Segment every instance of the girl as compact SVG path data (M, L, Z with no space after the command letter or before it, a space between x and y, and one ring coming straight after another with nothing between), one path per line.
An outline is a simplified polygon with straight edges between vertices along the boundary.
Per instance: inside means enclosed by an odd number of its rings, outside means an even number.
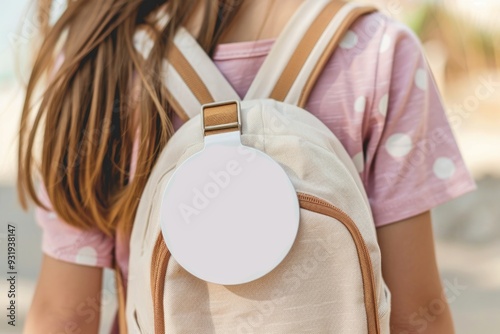
M44 38L36 56L27 91L20 131L19 167L19 191L23 206L31 199L37 206L37 221L43 230L43 263L34 298L25 325L25 333L79 332L96 334L99 324L102 269L117 264L126 281L128 274L128 239L140 195L160 151L182 122L167 103L160 76L162 59L177 27L183 24L194 35L238 93L243 97L278 34L302 1L170 0L89 0L68 2L67 9L53 25L44 22ZM335 133L351 156L363 180L372 208L382 255L384 279L392 293L391 327L394 332L453 333L453 325L436 264L429 209L473 189L474 185L464 165L447 122L440 98L416 37L405 27L376 12L363 17L355 23L329 61L314 88L306 107ZM134 48L132 36L136 28L162 5L166 5L173 18L163 31L158 31L150 56L144 62ZM41 85L44 74L49 77L41 102L33 113L34 90ZM42 135L40 164L35 163L35 139L40 130ZM41 13L48 13L53 1L39 1ZM36 189L34 174L41 175L42 186Z

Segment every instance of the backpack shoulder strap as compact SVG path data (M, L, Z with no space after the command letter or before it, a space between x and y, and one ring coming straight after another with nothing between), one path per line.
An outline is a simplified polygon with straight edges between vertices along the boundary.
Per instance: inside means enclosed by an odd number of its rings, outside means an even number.
M348 28L360 16L376 9L336 0L305 0L289 21L275 43L244 99L272 98L292 104L303 106L317 78ZM196 40L187 30L181 27L174 38L174 42L163 61L161 74L168 101L183 121L199 114L203 104L228 100L240 100L238 95ZM146 29L136 31L134 38L134 46L146 59L154 42L152 33ZM162 20L158 21L157 29L168 23L168 13L162 12Z
M185 121L199 113L203 104L224 100L240 100L238 95L196 40L185 28L180 27L177 32L171 45L162 63L161 78L168 102L181 119ZM151 27L143 26L135 32L134 43L136 49L143 57L147 59L154 42L154 35ZM161 28L168 23L168 14L164 13L156 28Z
M164 63L164 67L163 80L166 88L177 101L182 105L187 102L184 100L192 100L185 98L191 94L197 99L193 100L195 106L184 105L184 109L190 118L200 113L201 105L223 100L240 100L238 95L230 84L196 40L185 28L180 27L174 38L174 42L168 53Z
M350 2L325 0L307 0L290 21L276 42L263 64L244 99L251 99L267 97L303 107L317 79L336 48L351 25L362 15L376 11L374 7L361 5Z

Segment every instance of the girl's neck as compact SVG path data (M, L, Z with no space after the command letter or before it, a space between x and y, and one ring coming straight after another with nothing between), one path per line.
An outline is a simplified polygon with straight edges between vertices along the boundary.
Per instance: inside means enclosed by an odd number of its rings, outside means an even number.
M245 0L235 17L219 39L219 43L232 43L265 39L273 39L278 36L292 15L303 2L303 0L275 0L271 1L267 0ZM201 0L186 24L186 28L195 36L197 35L203 19L204 4ZM254 23L259 22L259 24Z

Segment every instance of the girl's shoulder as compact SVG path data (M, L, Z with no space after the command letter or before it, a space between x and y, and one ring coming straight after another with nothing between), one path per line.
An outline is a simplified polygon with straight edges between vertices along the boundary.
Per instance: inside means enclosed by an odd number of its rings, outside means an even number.
M419 37L408 26L394 18L387 15L381 12L374 12L363 16L353 23L351 27L344 37L338 48L349 54L350 58L361 57L369 57L375 55L377 59L386 59L392 56L400 56L401 51L416 53L421 54L422 46Z

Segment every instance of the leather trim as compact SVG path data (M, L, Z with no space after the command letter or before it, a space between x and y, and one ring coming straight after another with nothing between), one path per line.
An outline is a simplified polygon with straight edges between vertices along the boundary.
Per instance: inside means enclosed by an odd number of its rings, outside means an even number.
M174 39L174 43L185 58L193 67L211 95L214 101L235 100L241 100L234 89L207 54L201 47L193 36L184 28L180 27Z
M280 101L284 101L291 87L295 81L304 64L309 56L312 50L323 33L328 24L342 7L344 6L344 2L338 1L331 1L320 13L316 19L311 25L300 41L277 82L270 95L270 98Z
M363 284L363 291L367 322L368 334L380 334L380 325L378 315L378 307L372 263L367 247L359 230L353 221L347 214L326 201L312 195L298 192L297 194L301 208L307 210L328 216L334 218L344 225L351 235L356 246L361 272ZM162 234L160 233L153 250L153 257L151 265L151 282L154 311L155 333L165 334L163 299L167 265L170 258L170 254L163 239Z
M151 48L153 47L155 34L154 28L146 25L141 25L136 31L134 35L134 46L137 52L139 52L142 57L139 58L139 64L144 66L146 60L150 53ZM171 67L170 71L168 62L164 61L162 63L162 81L163 83L162 88L170 105L174 111L183 121L187 121L189 117L186 113L185 109L175 98L168 88L168 80L172 80L171 76L176 77L180 76Z
M236 102L231 102L231 103L213 106L203 106L203 114L204 134L205 136L228 132L235 131L239 131L239 123L238 106ZM212 130L206 128L208 127L219 127L221 126L227 126L221 129L214 129Z
M168 92L166 96L168 100L170 97L177 102L178 106L182 111L177 113L180 115L185 113L189 118L196 116L199 112L201 107L200 103L190 88L186 84L181 76L177 71L167 60L162 60L162 68L161 79L165 88Z
M367 7L359 7L353 10L343 21L340 27L338 28L318 60L315 67L309 76L303 88L296 106L304 107L315 84L330 58L333 53L337 48L343 37L352 24L363 15L371 13L378 10L374 7L365 6Z
M170 253L168 250L161 233L159 235L154 246L151 265L151 283L150 281L154 312L154 332L157 334L165 334L164 311L164 307L163 302L165 281L167 268L170 257Z
M364 301L366 312L368 334L380 334L380 327L378 315L378 307L373 270L369 253L363 238L359 230L352 219L344 212L326 201L314 196L298 192L299 203L301 208L328 216L335 218L345 226L350 233L356 246L360 265L363 283Z
M300 42L289 62L285 70L273 90L271 98L301 107L303 108L315 83L328 61L352 23L362 15L375 11L377 8L370 6L363 6L353 3L341 1L331 1L325 9L311 26Z
M246 100L265 98L269 97L278 80L302 38L316 18L331 0L306 0L299 7L281 32L278 37L255 77L244 98Z
M167 56L171 65L172 65L179 74L188 87L189 87L194 94L198 101L202 104L214 102L214 100L210 92L198 74L192 66L187 60L181 52L176 45L172 45L169 49L168 56Z

